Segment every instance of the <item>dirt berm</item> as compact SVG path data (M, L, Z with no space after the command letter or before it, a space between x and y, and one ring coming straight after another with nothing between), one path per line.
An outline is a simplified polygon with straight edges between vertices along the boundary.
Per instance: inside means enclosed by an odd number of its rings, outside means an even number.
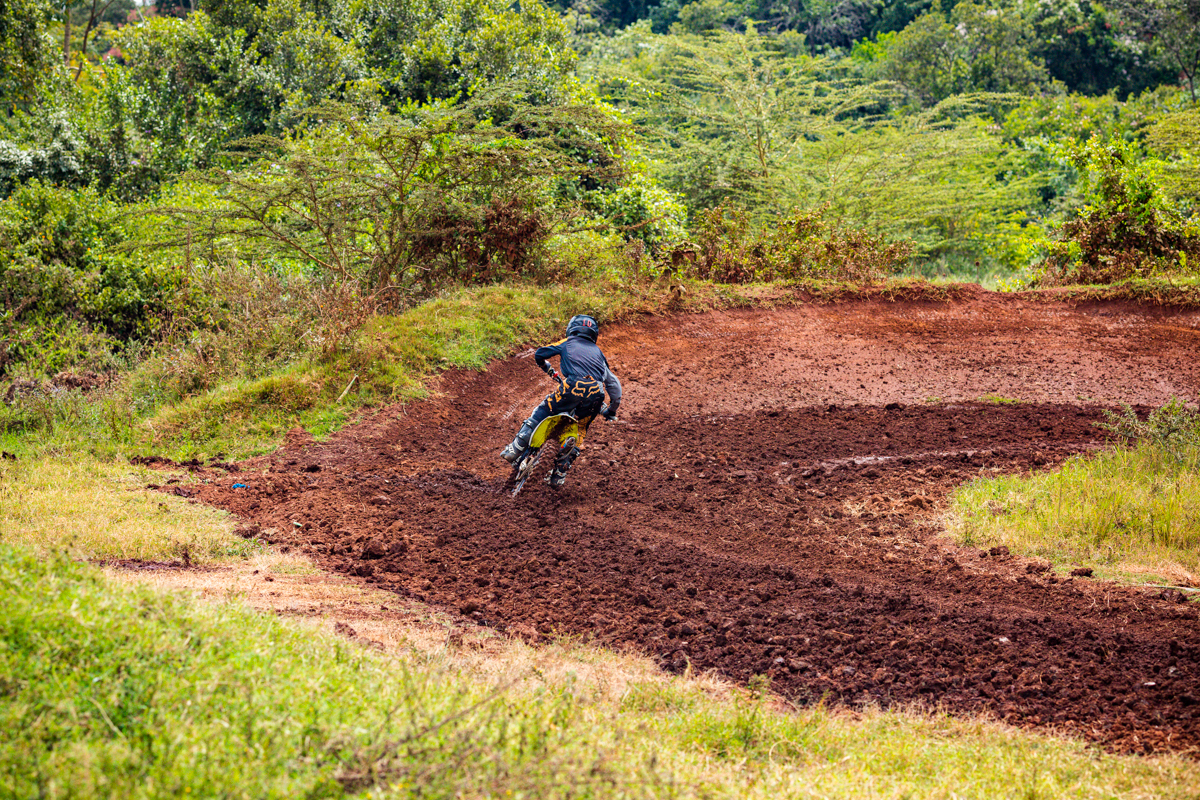
M668 670L716 670L740 681L767 674L776 690L803 702L939 705L952 711L991 711L1015 724L1074 733L1123 752L1200 748L1200 637L1196 606L1173 594L1051 575L1025 559L955 546L942 536L941 514L951 489L977 476L1046 468L1105 443L1094 422L1118 402L1154 406L1173 396L1196 397L1200 381L1200 312L1110 304L1075 307L982 293L950 303L868 301L651 319L605 329L600 340L627 389L620 424L598 422L564 490L531 483L515 501L501 491L508 472L497 452L550 385L525 352L483 372L445 374L432 401L389 408L319 445L299 431L278 454L213 473L195 496L259 524L270 541L309 553L324 566L471 616L483 624L531 638L570 635L653 653Z

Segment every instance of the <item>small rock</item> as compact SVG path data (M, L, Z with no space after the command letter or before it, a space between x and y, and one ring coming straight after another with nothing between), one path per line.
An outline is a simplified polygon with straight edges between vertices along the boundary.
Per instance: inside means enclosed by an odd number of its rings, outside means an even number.
M1081 567L1071 571L1070 575L1074 577L1093 577L1093 568Z
M1001 557L1010 555L1010 550L1005 546L1002 545L993 547L988 550L989 555L995 557Z

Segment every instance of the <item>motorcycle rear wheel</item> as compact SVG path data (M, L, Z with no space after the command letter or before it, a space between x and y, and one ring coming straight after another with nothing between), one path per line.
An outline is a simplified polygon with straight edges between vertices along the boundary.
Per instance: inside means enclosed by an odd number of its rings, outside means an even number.
M560 447L559 441L551 439L547 441L540 447L518 460L509 479L509 485L512 486L511 496L515 498L532 476L540 472L539 468L543 463L550 464L549 468L552 469Z

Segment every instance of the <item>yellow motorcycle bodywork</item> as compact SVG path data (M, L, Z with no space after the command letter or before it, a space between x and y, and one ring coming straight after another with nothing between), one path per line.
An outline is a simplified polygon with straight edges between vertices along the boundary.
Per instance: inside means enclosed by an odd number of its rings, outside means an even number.
M582 447L585 431L579 420L568 414L557 414L544 419L535 430L530 439L529 447L534 450L541 448L546 442L552 439L557 439L561 445L569 438L574 437L576 441L575 446Z

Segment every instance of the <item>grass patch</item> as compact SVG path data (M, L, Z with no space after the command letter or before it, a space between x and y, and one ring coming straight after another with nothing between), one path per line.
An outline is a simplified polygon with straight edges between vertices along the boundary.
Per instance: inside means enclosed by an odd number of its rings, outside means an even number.
M1023 401L1017 398L1012 398L995 394L987 394L979 397L979 402L997 405L1020 405Z
M346 348L258 380L234 382L161 409L144 421L155 451L179 458L222 456L236 458L268 451L279 445L286 431L299 425L319 437L343 425L360 406L425 397L427 379L436 372L451 368L479 369L523 343L554 337L573 313L590 312L604 323L640 305L635 290L611 291L612 287L567 287L493 286L465 289L425 303L399 315L371 317Z
M232 534L233 522L226 514L185 502L184 498L147 491L144 487L150 480L143 470L77 453L68 458L46 458L0 462L0 542L23 545L42 555L65 552L74 558L103 559L187 560L196 563L246 557L261 546Z
M1155 575L1180 583L1194 583L1200 571L1200 448L1189 448L1181 458L1155 442L1143 441L1134 446L1117 448L1092 455L1073 457L1056 470L1022 476L1009 476L977 480L958 490L953 499L950 530L963 543L975 545L1005 544L1016 552L1043 557L1055 563L1090 566L1115 574Z
M1138 278L1105 285L1081 285L1029 291L1022 291L1020 295L1034 300L1078 302L1126 302L1180 308L1200 308L1200 277L1157 277L1153 278Z
M1076 741L1027 734L995 723L936 714L871 711L855 715L814 708L791 712L761 690L713 692L712 682L642 676L614 694L605 662L626 670L628 657L587 651L583 665L592 680L546 664L497 682L445 659L416 654L384 655L227 602L207 604L118 583L85 565L0 544L0 599L7 611L0 624L0 721L9 735L0 740L0 795L56 798L197 796L260 797L669 797L675 798L882 797L1188 797L1200 779L1200 766L1180 757L1120 757L1099 753Z

